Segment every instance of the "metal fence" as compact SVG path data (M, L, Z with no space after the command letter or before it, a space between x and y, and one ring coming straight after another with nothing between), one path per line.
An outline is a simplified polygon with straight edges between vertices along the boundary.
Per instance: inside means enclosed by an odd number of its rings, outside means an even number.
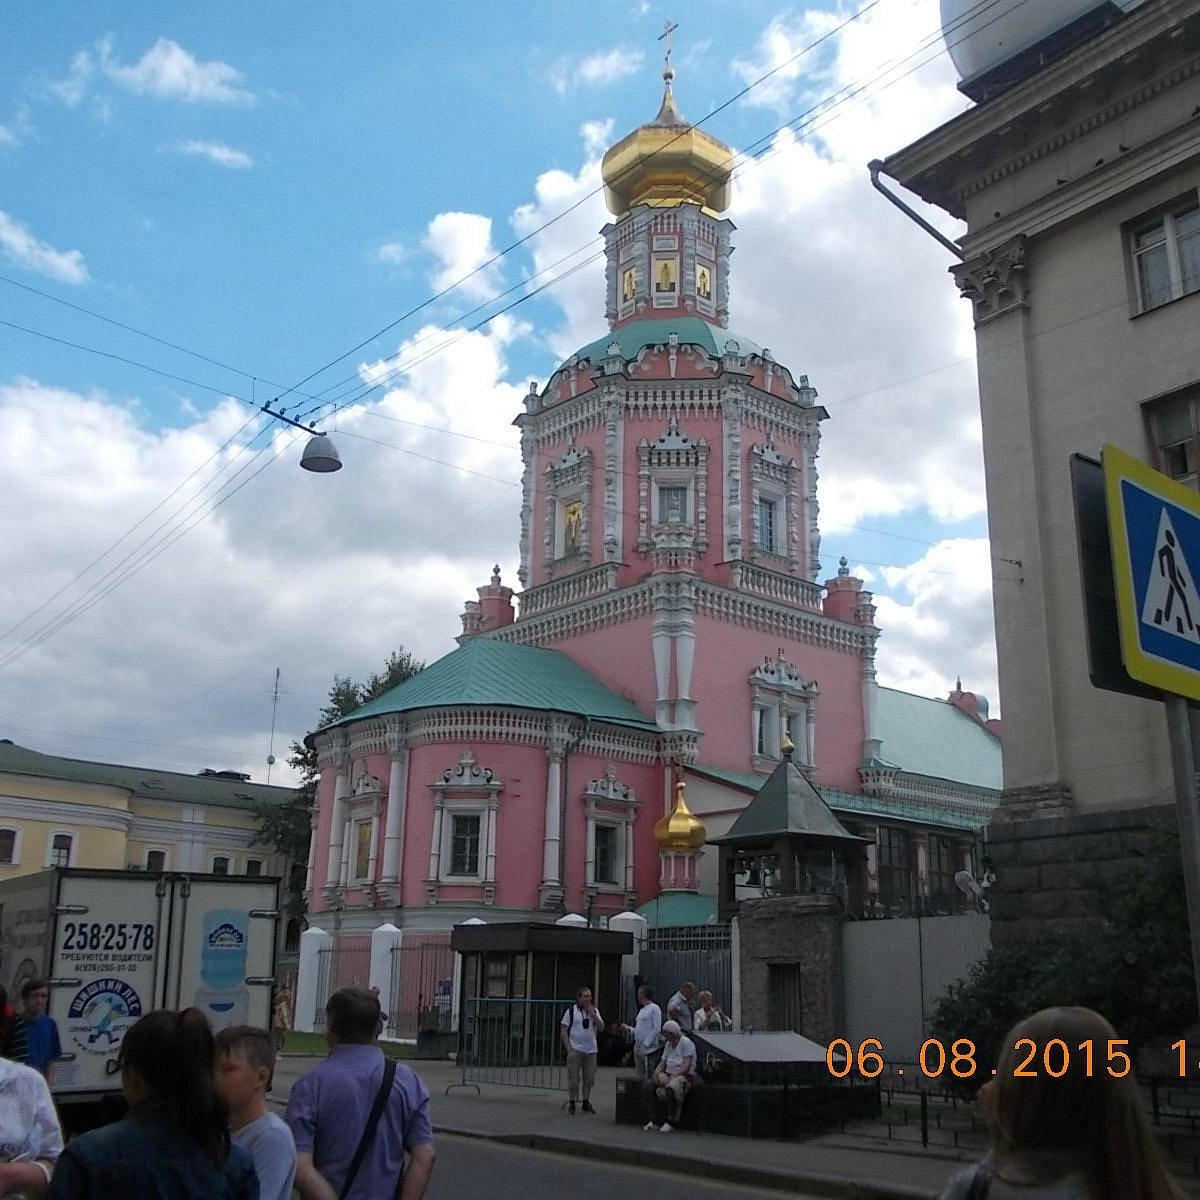
M730 924L724 922L705 926L652 929L648 930L645 940L638 944L638 972L643 982L654 986L656 999L665 1010L666 1002L684 981L694 981L698 990L711 990L717 1005L727 1012L733 1008L731 942ZM636 1013L635 984L631 976L622 979L622 1019L632 1024Z
M313 1019L313 1032L323 1032L326 1025L325 1006L329 996L338 989L351 986L367 988L369 984L371 941L370 933L335 936L330 945L319 950L317 956L317 981Z
M392 949L391 986L392 1007L388 1017L388 1036L404 1040L416 1040L420 1034L449 1034L454 1031L453 990L455 956L448 934L406 935L401 944Z
M573 1000L545 1000L474 998L465 1001L465 1010L461 1016L460 1053L462 1077L459 1086L485 1083L550 1090L565 1090L567 1081L565 1057L560 1038L560 1021Z

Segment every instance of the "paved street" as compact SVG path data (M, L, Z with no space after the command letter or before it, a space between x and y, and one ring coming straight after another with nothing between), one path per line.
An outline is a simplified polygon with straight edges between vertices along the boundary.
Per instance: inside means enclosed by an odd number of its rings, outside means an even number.
M438 1159L428 1200L456 1200L486 1192L490 1200L537 1200L542 1197L568 1197L572 1200L702 1200L737 1197L778 1200L780 1192L745 1188L728 1182L706 1182L693 1175L674 1175L631 1166L613 1165L597 1161L499 1145L493 1142L442 1134L437 1141ZM804 1200L804 1194L789 1190L788 1195Z

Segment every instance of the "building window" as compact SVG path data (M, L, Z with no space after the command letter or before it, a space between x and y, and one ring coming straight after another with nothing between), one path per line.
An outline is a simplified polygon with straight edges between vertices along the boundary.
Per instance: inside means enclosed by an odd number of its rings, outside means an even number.
M1157 464L1160 470L1185 486L1196 487L1200 469L1200 394L1195 391L1155 404L1149 411L1151 434L1157 453Z
M658 524L679 523L689 522L688 489L686 485L658 486Z
M761 708L754 708L755 753L760 756L765 756L767 752L766 747L766 731L767 723L765 710Z
M245 864L245 874L249 876L261 876L263 873L263 861L258 859L248 858Z
M777 537L777 523L778 501L774 499L760 498L758 504L759 527L758 532L758 547L772 553L776 553Z
M66 833L55 833L50 840L47 856L48 860L47 866L66 867L71 866L71 861L74 839L73 835Z
M368 879L370 868L370 855L373 827L372 819L358 821L354 825L354 852L353 879L362 880Z
M939 912L954 912L958 906L955 899L956 891L954 883L955 865L954 867L955 849L953 841L948 837L931 835L929 839L929 889L932 910Z
M212 861L211 872L217 875L228 875L230 872L230 859L226 856L219 855L213 857Z
M166 869L167 861L167 851L160 849L151 849L146 851L145 865L147 871L156 872L161 872Z
M618 880L618 841L619 831L616 826L596 824L595 832L594 882L598 884L616 884Z
M1164 214L1151 224L1133 228L1132 251L1139 297L1140 311L1144 312L1194 292L1200 291L1200 207L1193 201L1181 210Z
M478 814L454 814L451 820L450 875L461 876L477 876L479 872L479 849L481 818Z
M910 860L908 838L903 830L892 828L881 828L879 832L878 851L879 900L889 909L907 911L911 904L912 896L912 874Z
M0 865L15 865L19 864L18 845L18 831L11 829L0 829Z

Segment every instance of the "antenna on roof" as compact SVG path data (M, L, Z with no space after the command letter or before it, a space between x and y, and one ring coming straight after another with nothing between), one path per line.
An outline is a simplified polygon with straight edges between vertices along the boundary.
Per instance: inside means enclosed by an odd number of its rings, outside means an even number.
M273 745L275 733L278 701L280 692L279 688L280 680L280 668L276 667L272 699L272 716L268 755L266 760L267 764L266 784L270 784L271 770L276 760L273 751Z

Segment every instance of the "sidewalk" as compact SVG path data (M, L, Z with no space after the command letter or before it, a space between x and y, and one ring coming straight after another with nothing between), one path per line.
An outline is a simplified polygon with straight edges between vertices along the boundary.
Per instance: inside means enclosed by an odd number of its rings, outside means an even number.
M759 1187L858 1200L936 1200L949 1179L977 1156L971 1152L952 1159L945 1150L914 1153L912 1149L863 1149L862 1140L836 1134L800 1143L686 1133L660 1134L614 1122L615 1079L626 1072L600 1067L592 1097L597 1114L568 1116L562 1092L487 1085L461 1087L461 1070L449 1061L408 1062L423 1077L431 1096L431 1114L436 1132L490 1140L555 1153L590 1158ZM284 1055L280 1059L272 1099L283 1105L292 1081L318 1060Z

